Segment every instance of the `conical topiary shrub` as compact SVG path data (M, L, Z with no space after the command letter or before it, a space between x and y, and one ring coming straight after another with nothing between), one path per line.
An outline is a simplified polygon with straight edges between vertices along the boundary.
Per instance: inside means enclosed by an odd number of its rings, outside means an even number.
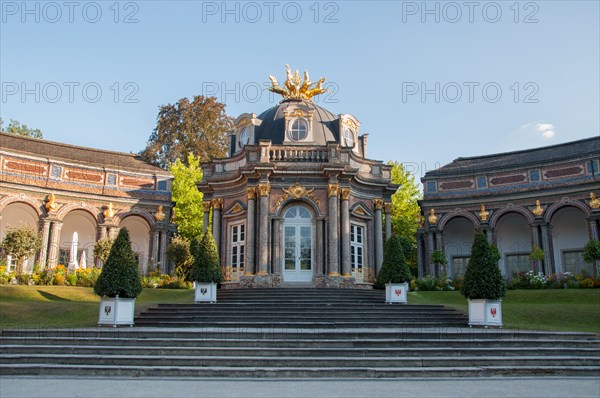
M198 244L193 243L191 249L194 258L194 262L191 273L191 278L193 281L205 283L220 283L222 280L222 276L219 257L217 251L216 243L211 233L210 232L206 232Z
M505 296L506 292L505 282L498 265L499 256L496 247L489 243L486 236L483 232L478 231L475 235L467 268L461 288L461 293L468 299L479 299L498 300Z
M126 228L122 228L113 244L105 263L94 287L94 292L102 297L136 298L142 291L138 267L131 247L131 243L128 232Z
M385 289L385 285L388 283L402 283L409 282L411 278L411 274L406 262L403 251L403 246L400 238L396 235L392 235L385 245L383 262L375 283L373 288L380 289Z

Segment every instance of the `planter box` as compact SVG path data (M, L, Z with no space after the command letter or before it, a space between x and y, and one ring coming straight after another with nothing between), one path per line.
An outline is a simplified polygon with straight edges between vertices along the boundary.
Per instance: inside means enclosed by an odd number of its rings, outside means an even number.
M407 302L408 283L390 283L386 285L386 303L401 303L406 304Z
M112 325L116 327L118 325L126 325L133 326L134 322L135 302L135 298L103 297L100 302L99 320L98 325Z
M216 303L217 301L217 283L205 283L195 282L195 303L201 302L205 302Z
M469 326L479 325L486 326L493 326L502 327L502 317L501 300L473 299L468 300L469 318Z

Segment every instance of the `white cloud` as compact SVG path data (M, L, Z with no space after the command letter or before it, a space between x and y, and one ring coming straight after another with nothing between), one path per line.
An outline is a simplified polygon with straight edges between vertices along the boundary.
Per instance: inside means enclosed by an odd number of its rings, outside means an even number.
M553 124L549 123L537 123L535 126L536 131L540 133L541 133L542 137L546 138L547 139L552 138L555 134L555 129Z
M555 134L556 133L552 130L546 130L542 132L542 136L547 139L552 138Z

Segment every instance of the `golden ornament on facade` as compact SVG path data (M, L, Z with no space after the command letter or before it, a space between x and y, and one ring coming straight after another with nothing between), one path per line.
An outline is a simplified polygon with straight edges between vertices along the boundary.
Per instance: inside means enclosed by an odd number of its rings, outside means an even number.
M533 208L532 212L535 216L539 216L543 215L544 211L544 209L541 205L540 200L536 200L534 210Z
M280 86L274 76L270 75L271 84L270 91L281 95L285 99L300 99L311 100L312 97L329 91L323 87L325 79L324 76L315 83L311 82L307 71L304 72L304 77L303 81L297 69L292 75L289 65L286 64L286 80L283 87Z
M430 209L428 218L429 224L437 224L438 220L438 218L435 214L435 209L431 208L433 209Z
M51 212L55 210L56 210L57 207L55 195L52 193L49 195L48 195L45 201L45 207L47 212Z
M479 216L482 222L483 221L487 221L489 214L488 210L487 212L484 205L482 204L481 203L480 209Z
M342 188L340 194L341 200L349 200L350 194L351 194L351 190L348 188Z
M155 217L156 221L162 221L164 220L166 216L164 212L163 211L163 206L161 205L158 206L158 210L155 214Z
M600 208L600 199L597 198L595 193L591 191L590 196L590 200L589 204L592 209L596 209Z
M297 199L306 198L310 199L318 205L320 204L319 200L314 194L314 188L308 189L304 187L298 182L288 188L282 188L284 195L277 201L276 206L280 206L284 201L290 198L293 199Z
M328 187L328 197L333 197L338 195L339 191L339 185L335 184L329 184Z
M255 200L256 198L256 188L254 187L251 187L247 188L247 199L250 200Z
M218 210L222 209L223 203L223 199L221 198L216 198L212 200L212 202L213 208Z
M260 184L259 183L258 188L259 195L264 197L269 195L271 188L269 184Z
M384 203L384 212L387 213L391 213L392 209L392 204L391 202L388 202Z
M114 211L112 202L111 202L105 207L107 208L103 211L103 215L105 219L112 219L115 214L115 211Z
M209 212L211 208L211 201L205 201L204 200L203 205L204 212Z
M349 128L355 132L358 133L359 129L358 125L351 119L350 118L346 118L342 121L342 125L343 125Z
M375 210L381 210L383 207L384 202L383 199L373 199L373 206Z

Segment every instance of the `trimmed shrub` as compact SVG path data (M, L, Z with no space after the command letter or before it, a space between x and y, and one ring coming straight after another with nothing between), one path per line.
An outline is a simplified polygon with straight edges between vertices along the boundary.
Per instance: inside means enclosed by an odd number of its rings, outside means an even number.
M506 288L504 279L498 266L498 251L492 244L488 243L486 235L479 230L475 235L470 257L461 288L461 292L463 296L469 299L483 299L498 300L505 296L506 292Z
M402 242L396 235L392 235L385 245L383 262L376 281L374 285L375 289L384 289L387 283L401 283L410 282L411 278L410 270L406 264Z
M216 243L210 232L206 232L198 245L194 240L191 245L191 250L195 258L190 276L193 281L205 283L220 283L222 280L222 275L219 257L217 252Z
M100 296L131 298L136 298L142 291L140 280L138 267L131 247L131 243L128 232L126 228L122 228L113 244L108 257L100 275L94 287L94 292Z

